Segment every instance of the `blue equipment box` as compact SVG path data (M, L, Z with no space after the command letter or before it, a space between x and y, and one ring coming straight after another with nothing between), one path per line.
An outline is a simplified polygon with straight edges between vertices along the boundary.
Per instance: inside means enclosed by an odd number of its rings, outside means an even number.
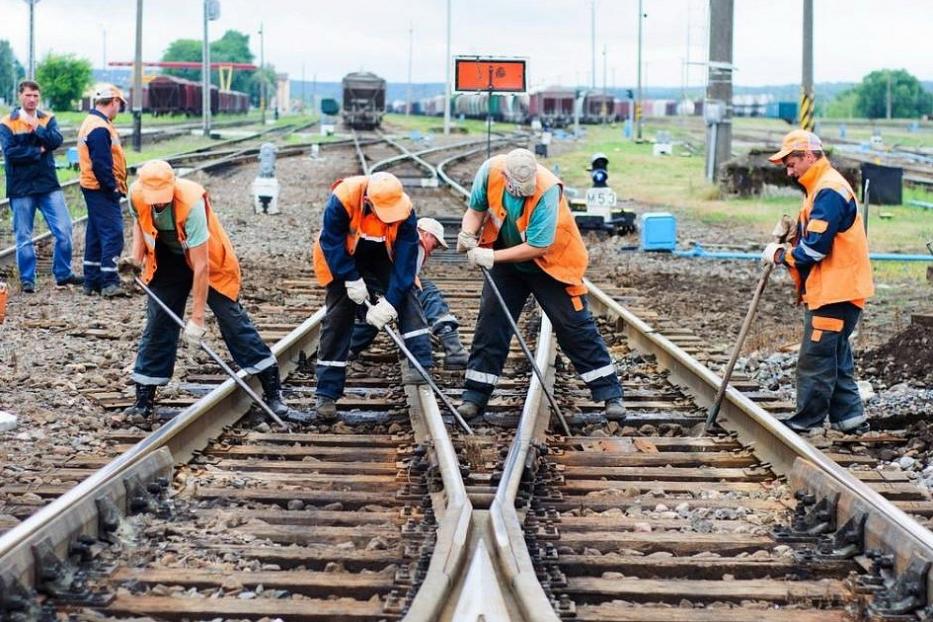
M646 213L642 215L641 240L641 251L674 251L676 247L676 217L670 213L660 212Z

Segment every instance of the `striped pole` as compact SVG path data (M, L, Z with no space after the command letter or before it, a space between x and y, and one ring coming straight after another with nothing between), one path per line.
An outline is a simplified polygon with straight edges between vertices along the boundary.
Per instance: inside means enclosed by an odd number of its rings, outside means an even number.
M800 127L808 131L813 132L815 127L814 112L814 99L812 94L805 92L801 93L800 106L800 114L799 112Z

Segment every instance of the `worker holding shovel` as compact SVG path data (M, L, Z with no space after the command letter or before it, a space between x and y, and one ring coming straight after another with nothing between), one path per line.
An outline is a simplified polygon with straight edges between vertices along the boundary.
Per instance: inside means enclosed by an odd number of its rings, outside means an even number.
M136 390L135 404L124 413L128 416L152 417L157 386L168 384L173 372L180 326L176 322L183 316L188 295L193 292L192 311L183 331L185 341L195 347L200 346L206 330L205 309L209 305L217 320L222 336L239 368L258 377L263 388L265 405L275 416L289 419L292 412L282 400L277 362L238 300L241 284L240 268L230 241L212 208L208 192L197 183L176 178L173 169L166 161L152 160L139 169L137 180L129 190L129 202L134 221L132 255L121 260L121 267L134 267L142 271L141 279L149 296L146 325L141 339L132 377ZM302 413L294 413L300 423L307 419Z

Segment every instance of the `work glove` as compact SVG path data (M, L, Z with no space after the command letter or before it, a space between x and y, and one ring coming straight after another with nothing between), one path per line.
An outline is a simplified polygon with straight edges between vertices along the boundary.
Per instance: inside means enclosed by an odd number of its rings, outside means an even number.
M138 275L142 273L143 263L130 256L119 257L116 263L119 274L127 274Z
M183 336L186 344L192 347L198 347L202 339L206 332L206 327L198 324L193 320L189 319L184 329Z
M384 297L380 297L376 305L370 306L365 317L367 323L381 330L387 324L397 318L397 311Z
M369 298L369 293L366 285L364 279L360 278L355 280L345 282L348 297L357 305L363 304Z
M784 241L788 240L792 232L795 228L795 223L787 214L781 216L780 220L776 224L771 234L777 241Z
M784 257L786 250L785 245L776 242L772 242L767 245L763 251L761 256L763 265L772 264L779 265L783 263Z
M458 233L456 250L460 253L466 253L478 246L478 236L474 234L462 230Z
M494 250L489 248L478 247L471 250L467 253L467 257L470 267L477 267L477 266L488 269L492 268L494 264Z

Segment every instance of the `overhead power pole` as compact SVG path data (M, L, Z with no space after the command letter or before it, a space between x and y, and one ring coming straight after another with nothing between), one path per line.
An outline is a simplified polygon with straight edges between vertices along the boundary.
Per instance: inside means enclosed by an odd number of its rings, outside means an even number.
M409 46L408 69L408 78L406 104L406 116L411 115L412 101L412 77L413 55L413 26L410 21L409 32Z
M261 21L259 32L260 38L260 67L259 72L261 92L260 95L261 122L264 127L266 120L266 99L267 95L265 70L264 61L264 25Z
M802 69L802 86L799 115L801 128L812 132L815 128L814 109L813 64L813 0L803 0L803 38Z
M642 108L642 59L643 37L643 23L644 17L643 4L643 0L639 0L638 5L638 40L637 63L637 94L633 112L632 112L636 127L636 140L641 142L643 129L642 122L643 111Z
M734 0L710 0L708 80L705 115L707 123L707 158L706 163L707 179L712 182L717 179L720 166L731 156L733 73L734 69L732 62Z
M142 85L143 80L142 51L143 5L143 0L137 0L136 15L135 50L133 72L132 113L133 117L133 151L140 152L142 148L142 112L143 108Z
M597 85L596 70L596 0L591 0L591 49L592 64L591 81L591 88L595 91Z
M451 96L451 35L451 0L447 0L447 30L446 47L445 66L446 70L445 75L445 91L444 114L444 134L448 136L450 132L451 120L450 102Z
M29 34L28 49L27 70L26 78L30 80L35 80L36 58L35 33L35 5L40 0L25 0L29 6Z
M210 0L204 0L203 5L203 30L202 53L202 130L205 137L210 137L211 116L210 105L210 60L209 37L209 4Z

